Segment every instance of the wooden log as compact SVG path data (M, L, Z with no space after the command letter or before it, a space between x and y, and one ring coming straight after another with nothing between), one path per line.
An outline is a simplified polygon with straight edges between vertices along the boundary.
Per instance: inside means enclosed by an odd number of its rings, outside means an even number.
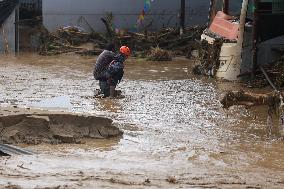
M237 105L253 106L266 105L271 106L276 108L279 104L280 102L280 94L275 92L270 93L266 94L258 94L241 91L234 92L230 91L225 95L221 101L221 104L224 106L222 107L227 109L232 106ZM284 93L281 93L283 97Z
M111 40L114 36L114 32L111 26L111 25L106 19L102 18L101 19L101 20L104 24L106 28L107 32L109 36L110 39L111 37Z
M134 32L128 31L128 35L129 34L139 37L144 38L146 38L145 34Z

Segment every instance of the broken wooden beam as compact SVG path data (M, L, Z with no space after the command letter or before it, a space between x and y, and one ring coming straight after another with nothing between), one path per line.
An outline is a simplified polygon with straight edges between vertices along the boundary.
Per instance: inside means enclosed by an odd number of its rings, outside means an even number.
M109 38L112 39L114 37L114 33L113 29L111 25L112 24L108 22L105 18L101 18L101 20L104 24L106 28Z
M275 92L266 94L259 94L246 92L241 90L242 91L237 91L235 92L231 91L227 92L225 96L222 98L221 103L224 106L222 107L227 109L230 107L235 105L254 106L264 105L273 106L278 106L276 105L280 103L280 94ZM283 97L283 93L281 93L282 95Z

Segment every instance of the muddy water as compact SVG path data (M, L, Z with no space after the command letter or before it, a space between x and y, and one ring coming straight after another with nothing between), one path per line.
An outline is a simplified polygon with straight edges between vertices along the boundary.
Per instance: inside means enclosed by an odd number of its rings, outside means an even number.
M45 99L60 96L68 96L72 105L71 111L76 112L100 115L112 118L115 122L124 132L123 138L108 140L87 140L85 144L52 146L48 145L27 146L38 154L34 156L14 157L7 159L0 159L0 186L15 184L27 188L64 185L68 188L142 188L146 187L153 188L242 188L250 187L259 188L284 188L284 143L275 136L269 139L266 136L265 123L266 119L265 108L259 108L248 111L240 107L227 111L222 109L218 101L224 90L241 88L238 84L228 83L222 84L206 78L194 78L190 72L193 62L185 59L178 59L173 62L165 63L146 62L132 59L127 61L125 78L119 86L126 98L116 100L91 98L98 83L92 79L92 66L95 58L84 58L72 55L68 56L42 57L35 55L23 55L15 58L1 57L0 62L1 69L0 74L0 100L1 106L12 106L26 107Z

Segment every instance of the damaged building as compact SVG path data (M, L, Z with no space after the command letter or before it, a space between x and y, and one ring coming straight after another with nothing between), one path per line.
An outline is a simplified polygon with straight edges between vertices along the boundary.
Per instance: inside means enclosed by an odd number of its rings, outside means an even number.
M18 50L17 40L18 36L16 35L17 31L17 27L16 27L15 23L17 20L18 15L16 14L18 13L17 8L18 3L17 0L0 0L0 48L0 52L3 53L9 53L10 51L14 52Z
M207 74L213 75L226 80L238 80L242 76L252 74L253 77L258 67L269 64L275 63L282 55L282 50L284 47L284 1L280 0L248 0L238 1L243 4L236 15L231 9L231 4L236 1L224 0L211 0L210 18L211 18L207 28L201 38L211 44L221 42L220 51L216 59L217 62L211 65L206 65L211 60L206 60L202 66L207 68L203 72ZM218 3L222 5L220 10L216 5Z
M46 29L50 32L56 31L59 27L72 26L79 26L88 31L94 30L98 32L106 32L105 26L100 19L110 13L113 17L113 28L120 29L132 30L137 22L137 20L143 9L145 0L123 0L119 1L115 0L102 1L98 0L84 0L79 2L75 0L0 0L0 52L3 53L29 51L37 51L40 43L41 32ZM179 27L180 23L180 16L181 9L179 1L165 0L157 0L152 1L147 13L144 18L143 25L139 28L138 26L138 31L142 31L145 26L150 30L158 30L164 27ZM208 0L185 0L185 26L204 25L208 22L208 10L212 1ZM282 14L281 4L277 4L282 2L278 0L261 0L260 3L265 12L259 16L264 24L274 23L269 21ZM242 1L230 1L230 15L234 15L238 16L242 5ZM279 27L272 32L268 31L264 33L279 35L276 31L280 31ZM266 30L274 27L264 27L259 23L260 30ZM223 0L216 0L217 5L222 6ZM271 36L262 36L263 39L272 39ZM250 56L249 54L243 56ZM251 41L249 38L247 41Z
M108 13L112 13L114 27L121 29L133 29L142 10L144 5L145 0L123 0L119 1L115 0L102 1L98 0L83 0L85 1L70 0L0 0L1 24L3 23L0 34L0 53L8 51L12 52L27 51L32 51L37 50L39 42L39 37L40 25L43 25L48 31L52 32L60 27L69 26L80 26L89 32L92 29L98 32L105 32L105 27L100 18L107 16ZM157 30L166 27L179 27L180 2L169 0L157 0L152 2L146 15L142 26L140 30L147 24L151 30ZM206 25L208 14L208 9L210 4L210 0L202 0L198 1L192 0L186 0L185 11L185 26L202 25ZM241 3L231 3L231 10L238 10Z
M42 12L41 0L0 0L0 31L1 29L0 36L0 52L6 54L12 52L18 52L22 49L34 50L38 46L38 42L34 38L34 29L36 25L42 25L41 20L41 10Z

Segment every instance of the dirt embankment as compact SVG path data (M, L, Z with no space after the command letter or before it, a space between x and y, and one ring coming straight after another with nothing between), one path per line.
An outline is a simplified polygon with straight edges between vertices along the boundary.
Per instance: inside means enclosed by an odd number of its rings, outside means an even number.
M105 118L98 117L92 116L87 116L71 114L49 113L42 114L25 114L7 115L0 117L0 143L7 143L11 144L22 143L31 144L48 143L52 144L65 143L81 143L81 139L86 138L108 138L112 137L121 136L122 132L116 127L112 125L112 120Z

